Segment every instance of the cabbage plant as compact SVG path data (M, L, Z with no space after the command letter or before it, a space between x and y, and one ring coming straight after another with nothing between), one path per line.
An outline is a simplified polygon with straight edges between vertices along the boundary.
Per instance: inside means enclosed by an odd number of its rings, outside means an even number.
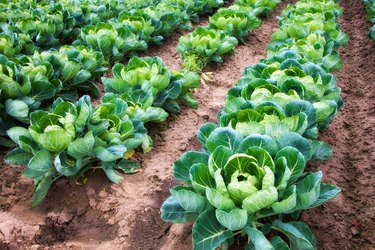
M143 11L137 10L139 11L126 12L122 12L117 21L129 27L132 33L136 34L140 38L138 39L144 41L148 44L150 43L153 44L161 44L162 36L157 35L159 29L162 29L162 24L159 19L151 18L148 14Z
M217 128L208 133L200 130L198 137L206 149L205 151L189 151L173 164L174 176L186 185L170 188L171 195L164 203L161 209L161 215L163 220L176 223L183 223L195 221L193 228L193 249L215 249L219 247L224 249L233 243L235 235L248 236L245 248L252 249L289 249L289 247L299 249L316 249L315 239L307 225L302 222L291 220L295 214L302 210L317 206L333 198L340 192L339 188L321 182L322 172L310 173L303 173L306 162L302 153L286 141L276 141L265 135L254 134L245 137L230 128ZM284 238L275 235L272 231L284 234Z
M264 86L268 88L273 92L280 92L287 93L291 91L296 91L300 99L311 102L316 110L317 116L317 124L318 128L324 128L330 124L338 111L342 107L343 102L340 96L341 90L336 83L336 78L318 65L310 62L305 62L301 56L292 51L287 50L280 54L261 61L260 63L245 69L243 76L237 83L237 87L230 91L230 96L240 96L249 101L250 95L255 88ZM237 102L233 100L232 103Z
M26 34L18 34L11 31L5 31L1 33L0 34L0 53L8 57L14 57L18 55L23 54L29 55L32 54L37 47L35 46L31 40L30 36Z
M244 44L250 31L255 29L259 27L261 23L259 19L252 13L247 13L243 11L235 10L233 9L223 8L218 10L218 12L209 19L210 24L209 25L210 28L216 29L224 31L229 35L235 37Z
M131 31L129 27L123 24L118 24L115 26L108 23L100 23L94 26L92 25L87 26L82 29L78 39L74 43L74 45L83 45L88 46L95 50L100 51L104 55L107 60L112 59L118 60L122 58L132 52L137 51L141 51L146 49L147 45L145 41L139 39L138 35Z
M117 64L112 69L114 78L101 78L107 93L106 98L115 96L119 96L129 104L128 114L132 117L136 117L144 122L154 121L159 122L164 121L168 115L166 111L171 112L179 112L179 106L178 99L195 108L197 103L191 94L191 89L198 87L200 82L200 77L196 74L192 72L178 72L172 71L166 67L158 57L144 57L146 58L133 57L127 65Z
M22 173L26 176L34 180L35 188L32 203L34 207L41 203L51 185L61 177L76 180L83 176L86 171L99 165L104 171L110 180L116 183L121 182L122 178L118 170L128 173L136 172L139 167L134 161L128 160L132 155L135 149L141 145L146 152L150 149L150 139L145 128L141 122L130 118L126 114L127 104L119 99L114 99L107 103L102 104L96 108L92 106L89 96L83 96L76 104L58 99L53 103L51 111L35 111L30 116L30 125L28 129L21 127L13 127L7 131L8 136L19 146L6 155L5 161L10 164L27 166Z
M282 0L236 0L235 3L236 5L247 6L254 8L257 15L263 14L267 14L271 12L281 1Z
M234 37L227 35L225 32L208 28L203 27L199 27L191 33L186 36L184 36L179 39L179 43L177 47L177 51L182 55L184 62L184 68L191 71L200 72L207 63L211 62L221 62L223 54L229 54L234 52L234 49L238 43L238 40Z

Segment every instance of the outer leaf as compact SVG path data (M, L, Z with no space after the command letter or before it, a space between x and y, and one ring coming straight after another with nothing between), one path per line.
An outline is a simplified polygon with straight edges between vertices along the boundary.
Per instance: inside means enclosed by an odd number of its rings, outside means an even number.
M215 188L215 181L211 176L207 165L202 163L195 163L190 169L190 177L192 182L192 186L194 187L196 191L202 194L205 194L206 188L207 187L211 188Z
M210 135L207 140L206 145L208 150L212 152L218 147L223 146L227 147L232 150L236 150L242 139L242 137L239 133L232 129L228 128L216 128Z
M33 156L32 154L24 151L21 148L17 147L7 154L4 159L8 164L19 165L27 165L30 160Z
M227 162L229 158L233 153L232 150L224 146L218 146L220 147L216 148L210 156L208 162L208 166L211 176L214 176L214 173L219 169L223 169Z
M46 175L36 183L33 196L32 199L32 205L33 207L37 207L40 204L47 194L50 187L54 180L50 174L48 174Z
M251 244L253 245L253 249L258 250L274 250L273 246L271 244L261 231L260 231L255 228L249 227L247 227L242 230L248 235L249 240L248 240L250 245Z
M233 232L223 227L217 220L215 216L215 210L207 210L200 215L196 221L194 225L192 230L193 238L193 250L202 250L215 249L221 245L225 241L233 237Z
M198 217L199 213L197 212L186 211L180 204L176 198L172 196L170 196L163 204L161 208L161 217L164 221L176 223L186 223L192 221L193 221Z
M313 204L318 200L320 193L320 184L322 177L322 172L316 172L318 173L313 173L309 174L305 177L299 182L297 184L297 205L295 209L298 210L307 208Z
M207 204L207 201L205 197L201 195L194 192L194 190L188 187L178 186L175 187L171 189L170 190L172 196L176 198L176 199L183 208L187 211L200 213L204 210Z
M179 158L181 159L176 160L173 165L174 177L180 180L185 181L189 181L190 179L190 167L196 163L200 163L207 164L208 160L208 154L204 152L190 151L185 153Z
M282 157L285 157L287 164L288 167L291 171L291 175L288 182L289 184L293 183L300 177L304 170L305 166L305 159L303 155L296 149L293 147L285 147L278 152L275 158L275 162L276 161Z
M311 232L306 225L305 225L301 222L294 222L284 223L279 220L274 220L276 221L273 221L272 225L274 229L283 233L288 237L290 244L290 249L292 250L296 250L305 249L307 250L312 249L310 250L316 249L316 245L315 240Z

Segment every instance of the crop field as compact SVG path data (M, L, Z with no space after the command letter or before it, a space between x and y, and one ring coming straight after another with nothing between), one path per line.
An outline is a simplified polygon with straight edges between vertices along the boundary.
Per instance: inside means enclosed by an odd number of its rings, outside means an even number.
M0 0L0 249L91 249L168 250L253 249L258 250L375 249L375 0L198 0Z

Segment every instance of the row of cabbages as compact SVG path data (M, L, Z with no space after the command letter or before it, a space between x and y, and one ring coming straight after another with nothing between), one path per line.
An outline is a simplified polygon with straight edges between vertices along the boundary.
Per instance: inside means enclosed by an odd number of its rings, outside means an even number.
M369 32L369 36L373 39L375 40L375 1L373 0L364 0L366 6L367 14L367 19L371 22L373 26L371 28Z
M198 74L186 71L173 71L166 67L159 58L144 58L134 57L125 65L116 63L112 69L113 78L102 77L105 92L100 105L95 107L88 96L83 96L76 102L81 92L90 92L99 96L100 92L95 81L107 71L106 62L113 58L121 58L137 51L141 46L144 50L149 43L162 41L161 35L169 35L172 29L191 27L190 19L195 21L199 14L205 13L224 3L210 0L194 1L162 0L150 7L151 2L139 1L132 4L144 4L143 12L135 10L120 13L119 18L111 19L119 10L116 4L125 1L105 1L104 7L113 11L108 13L104 10L100 15L96 15L101 7L97 8L89 0L79 6L80 1L65 1L58 4L62 9L72 5L85 9L85 15L90 17L87 22L94 22L92 17L108 20L107 24L99 23L82 28L79 37L74 46L63 46L58 49L36 52L32 55L23 55L24 50L20 50L8 57L0 55L0 136L0 144L10 147L18 146L4 158L8 163L16 165L28 165L23 174L34 179L35 189L32 205L37 206L46 195L51 184L59 178L79 179L90 167L102 168L113 182L119 183L122 178L117 169L127 173L135 172L139 167L137 163L130 160L136 148L141 147L145 153L151 149L152 141L144 125L149 122L161 122L166 120L169 112L178 112L180 102L195 108L198 104L191 93L193 88L199 87L200 79ZM8 24L13 23L10 17L19 13L23 14L21 6L33 13L38 13L51 9L43 0L36 9L33 2L15 2L9 9L11 14L7 19ZM0 50L7 47L7 40L0 39ZM28 35L17 30L12 36ZM48 17L48 24L54 18ZM35 41L31 41L34 46L38 45ZM59 42L64 40L56 36Z
M257 17L261 15L265 15L271 12L282 0L236 0L233 5L227 8L220 8L214 15L209 18L209 22L207 26L201 26L197 28L191 33L180 38L177 50L183 58L183 68L196 72L201 72L205 66L211 62L222 62L222 56L233 53L235 48L239 42L243 44L246 42L249 32L257 28L261 25L261 21Z
M327 159L332 153L331 149L326 143L318 141L319 129L324 128L332 121L343 103L334 76L328 72L341 68L341 61L336 49L348 42L348 37L338 29L337 19L342 11L335 0L300 0L297 4L289 6L282 12L278 30L273 34L271 42L268 47L268 57L257 64L246 68L242 77L228 93L226 104L218 115L219 123L207 123L200 128L197 136L202 145L202 151L189 151L173 164L174 176L185 184L170 189L171 195L162 205L161 216L163 220L176 223L183 223L195 221L192 231L193 249L226 249L236 241L234 237L245 237L245 249L317 249L316 241L309 227L298 219L302 210L318 206L336 196L341 190L336 186L322 183L322 172L305 172L306 163L310 160Z
M199 14L210 13L213 9L223 5L223 0L180 1L176 0L139 0L135 1L113 0L101 0L97 1L89 0L78 1L74 0L66 0L57 2L44 0L40 1L6 1L0 4L0 35L1 41L0 52L8 57L20 54L32 54L36 48L46 49L72 43L78 36L85 43L98 49L106 49L107 44L102 42L99 38L103 38L105 32L116 30L110 37L118 38L116 44L117 49L121 52L126 52L119 40L127 38L133 32L133 39L140 43L140 50L147 46L148 39L158 43L162 36L169 35L173 29L180 28L191 29L191 21L197 21ZM101 43L101 45L93 44L93 37ZM112 51L111 56L119 56Z

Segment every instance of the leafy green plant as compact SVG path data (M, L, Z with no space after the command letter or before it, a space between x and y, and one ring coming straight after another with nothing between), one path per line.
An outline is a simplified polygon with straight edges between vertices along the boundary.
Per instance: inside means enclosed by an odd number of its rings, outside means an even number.
M251 13L245 13L247 12L231 9L223 8L218 10L218 12L209 19L210 24L209 25L210 28L221 30L225 31L228 35L233 36L243 43L245 43L247 37L250 31L255 29L259 27L261 23L259 19L257 19L255 15Z
M230 128L217 128L209 133L201 130L197 136L204 134L202 142L207 151L197 152L193 151L185 153L181 158L174 163L174 176L187 185L174 187L170 191L172 195L164 203L161 209L161 215L164 220L176 223L184 223L196 220L193 227L193 249L215 249L219 247L225 248L233 242L235 235L248 235L247 248L264 249L272 249L282 245L288 247L287 243L276 235L269 241L265 236L274 230L284 234L289 241L290 246L294 246L300 249L311 249L316 248L315 238L305 224L301 222L283 222L281 218L290 216L299 211L317 206L335 197L341 191L337 187L321 183L322 173L304 173L305 163L305 157L298 149L289 145L287 141L280 143L265 135L251 135L244 137ZM206 130L207 124L202 129Z
M271 12L281 1L282 0L236 0L235 3L237 5L248 6L254 8L255 11L257 15L263 14L267 14Z
M122 179L117 170L129 173L136 171L140 167L135 162L128 160L135 148L141 145L145 151L149 150L151 140L141 122L130 118L126 114L127 104L119 99L114 99L95 108L92 105L88 96L84 96L76 103L66 102L61 99L57 99L52 106L51 112L43 111L33 112L30 117L30 125L28 129L21 127L13 127L7 131L8 135L18 146L5 156L5 162L16 165L27 165L26 169L21 173L34 180L35 188L32 202L32 206L38 206L46 195L51 184L62 177L75 180L83 176L85 172L92 168L97 168L98 164L101 164L100 168L104 170L109 179L118 184Z
M280 54L261 61L261 63L246 68L242 77L238 82L236 87L229 92L228 102L228 106L234 105L238 106L242 105L242 101L251 100L251 94L256 88L263 87L268 89L273 93L281 92L286 93L295 92L299 98L312 103L316 111L318 128L325 128L333 120L338 110L342 107L343 102L340 96L341 90L337 87L335 77L316 64L309 62L305 62L300 55L292 51L286 50Z
M116 27L108 23L100 23L94 26L90 25L83 28L79 37L74 43L74 45L83 45L91 47L92 49L100 51L104 55L107 60L113 58L116 60L123 58L125 54L135 51L141 51L146 49L147 45L145 41L139 39L139 38L136 34L132 33L129 27L125 25L116 24Z
M342 62L336 50L341 46L347 44L348 40L348 36L342 32L338 30L335 13L325 11L324 13L320 13L316 12L312 13L307 12L301 13L302 10L293 10L293 8L288 8L280 21L280 29L272 35L272 39L273 41L269 44L268 49L270 55L275 55L286 49L291 49L297 52L301 55L308 61L321 64L330 71L339 70L342 66ZM288 18L288 14L293 14L298 13L295 18Z
M238 43L238 40L234 37L229 36L225 32L202 27L199 27L191 33L186 36L180 38L179 43L177 47L177 51L183 56L184 62L184 67L188 70L192 70L200 72L206 64L212 61L217 62L221 62L223 54L233 53L235 47ZM197 64L199 68L197 70Z
M12 57L16 56L20 54L32 54L36 47L32 42L29 35L25 34L19 34L11 32L2 32L0 35L0 53L8 57Z
M29 114L34 111L48 107L53 101L53 99L59 96L66 100L70 100L74 101L78 99L78 90L89 92L100 95L98 87L93 80L108 70L101 65L105 62L101 54L83 47L76 47L66 46L61 47L59 51L55 50L47 51L40 53L36 53L31 57L24 56L15 61L10 60L4 56L0 56L0 78L3 82L0 85L0 136L6 136L6 130L14 126L19 122L29 124ZM14 145L4 138L3 146L10 147Z
M112 70L114 78L104 78L102 79L106 92L111 94L107 94L105 98L119 96L129 104L129 111L128 115L135 117L144 122L154 121L159 122L164 121L168 115L166 111L171 112L179 112L179 107L178 100L180 99L190 106L195 107L196 102L190 93L192 89L198 87L200 82L200 77L196 74L192 72L175 72L168 69L162 62L160 58L156 57L152 58L148 57L143 58L133 57L127 65L120 64L116 64Z
M123 24L129 27L131 31L139 37L139 39L145 41L146 43L157 44L161 45L162 36L156 35L159 29L162 29L162 24L159 19L152 18L146 13L140 10L132 12L124 12L118 17L118 22Z

